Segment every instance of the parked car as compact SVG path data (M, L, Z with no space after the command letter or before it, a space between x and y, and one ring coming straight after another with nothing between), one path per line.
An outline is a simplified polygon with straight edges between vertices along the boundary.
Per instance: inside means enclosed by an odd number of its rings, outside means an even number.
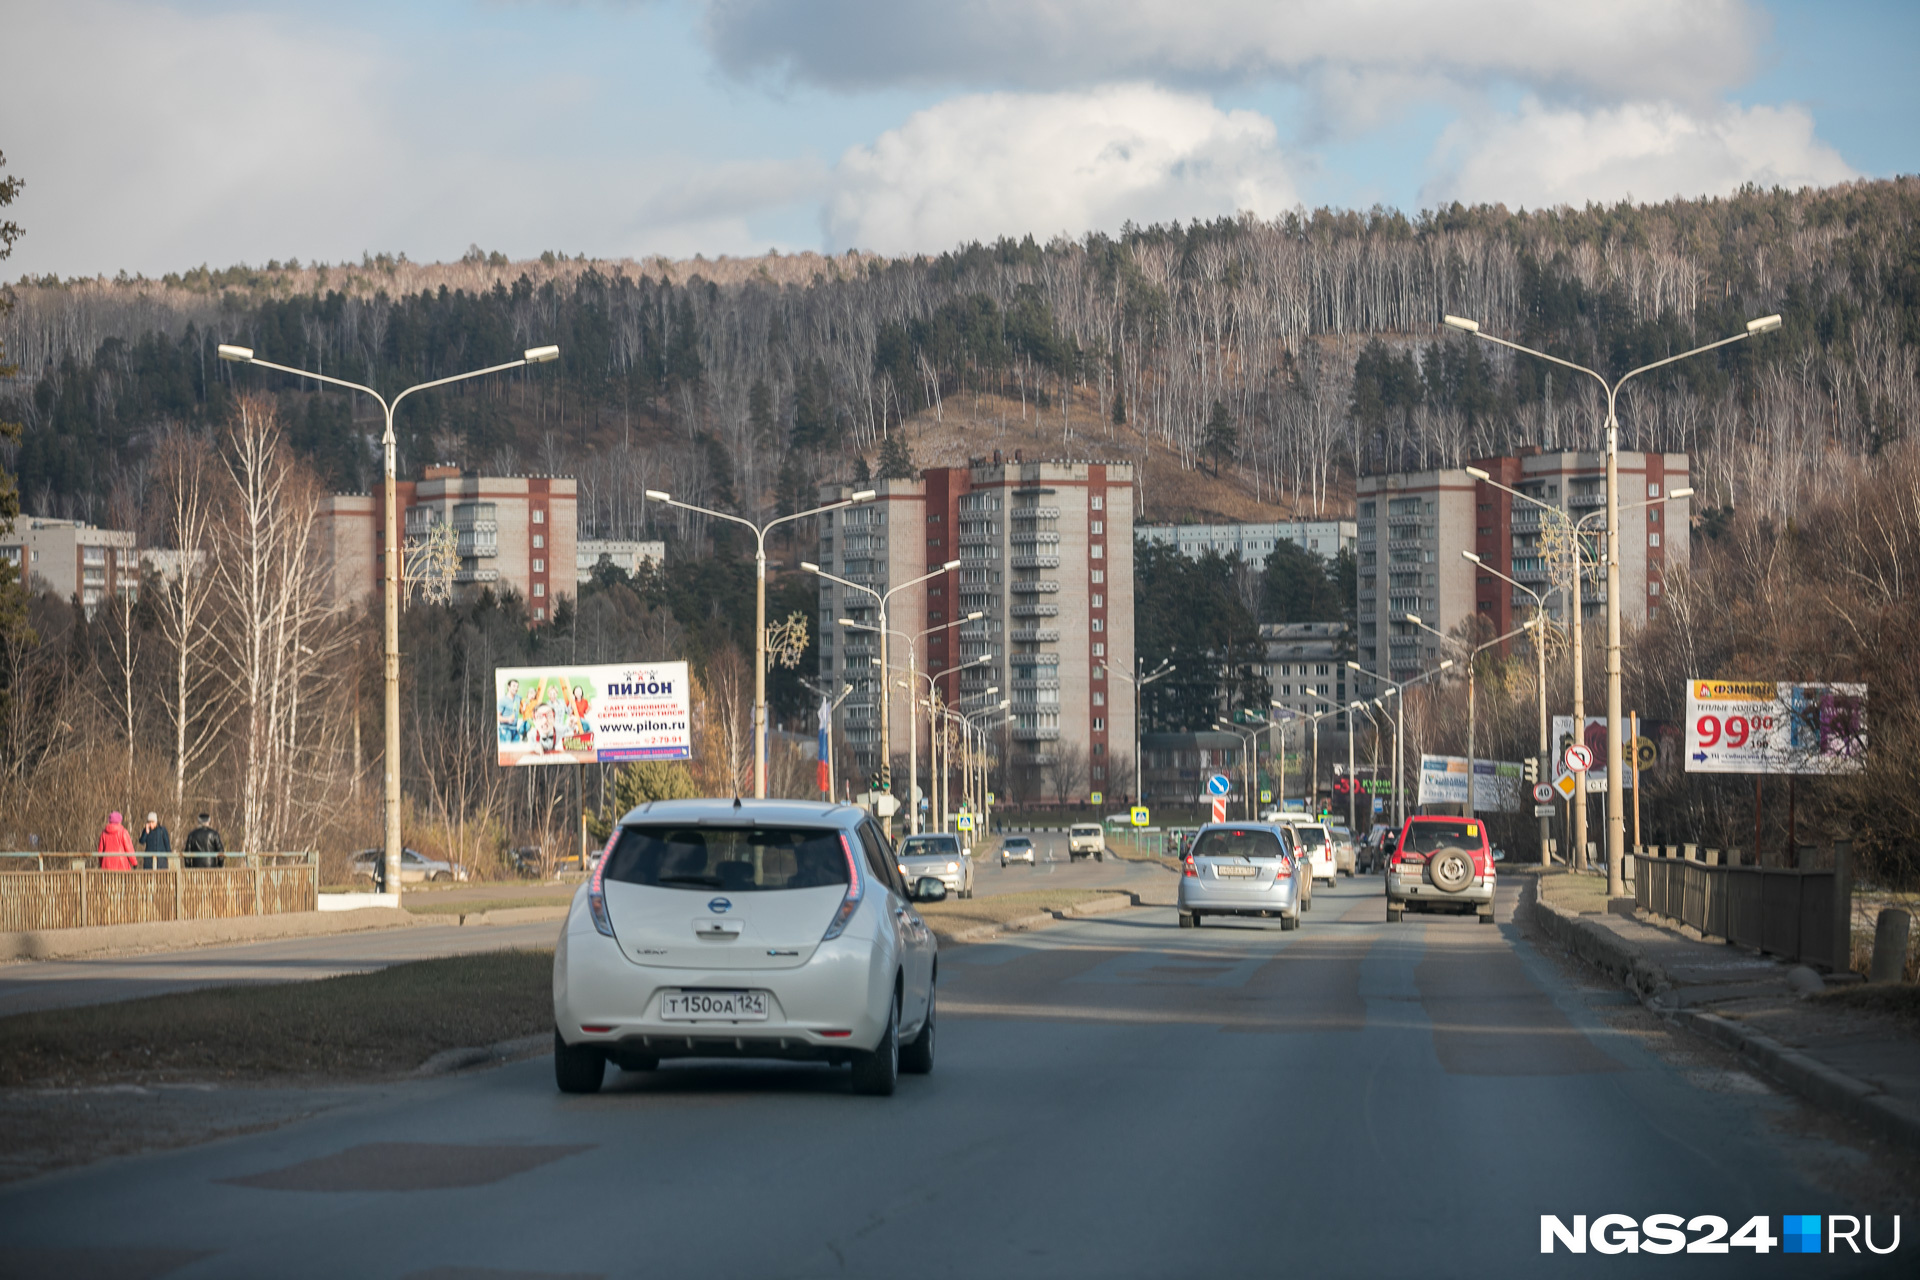
M1068 849L1070 862L1086 856L1092 856L1097 861L1103 861L1106 848L1103 829L1098 823L1071 824L1068 833Z
M1356 874L1357 864L1357 852L1356 845L1351 829L1344 825L1336 824L1329 827L1333 841L1336 869L1350 878Z
M1286 825L1274 823L1208 825L1200 830L1183 862L1177 893L1178 922L1181 927L1199 927L1206 916L1278 917L1282 931L1297 929L1301 913L1308 908L1310 881L1305 864L1296 859L1292 830Z
M1032 839L1026 836L1008 836L1003 838L1000 851L1000 864L1003 869L1011 862L1024 862L1031 868L1036 865L1036 854Z
M412 849L402 849L399 879L401 883L442 882L465 881L469 879L469 870L464 866L441 860L427 858ZM371 849L357 852L350 861L351 870L356 877L372 881L378 878L377 869L386 857L384 849Z
M901 844L899 853L900 869L909 884L920 876L931 876L945 884L950 895L965 899L974 896L974 872L970 854L954 834L931 833L907 837Z
M1290 823L1303 864L1312 880L1317 881L1323 880L1330 885L1336 883L1337 869L1331 832L1325 824L1318 822Z
M1424 815L1408 817L1389 862L1386 875L1387 921L1401 921L1405 909L1477 914L1483 923L1494 924L1495 862L1503 857L1490 848L1484 823L1473 819Z
M867 811L851 806L791 801L682 800L650 803L626 814L603 864L575 896L554 957L555 1079L563 1093L597 1092L608 1064L643 1072L672 1057L785 1058L850 1065L856 1093L891 1095L900 1072L926 1073L934 1066L937 944L913 905L944 900L947 886L933 876L906 882L894 851Z

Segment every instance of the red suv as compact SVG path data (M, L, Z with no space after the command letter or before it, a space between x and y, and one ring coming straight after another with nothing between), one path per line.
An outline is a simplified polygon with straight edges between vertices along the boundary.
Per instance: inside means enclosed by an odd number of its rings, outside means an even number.
M1484 822L1471 818L1419 815L1408 818L1397 840L1386 870L1387 921L1401 921L1404 910L1475 912L1484 924L1494 924L1495 854L1490 847Z

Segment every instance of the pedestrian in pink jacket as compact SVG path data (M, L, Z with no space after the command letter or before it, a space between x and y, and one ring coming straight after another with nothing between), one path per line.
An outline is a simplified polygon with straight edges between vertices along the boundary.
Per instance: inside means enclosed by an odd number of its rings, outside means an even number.
M110 815L98 842L96 851L104 855L100 860L102 870L133 870L137 863L131 855L135 850L130 834L123 825L121 812L114 811Z

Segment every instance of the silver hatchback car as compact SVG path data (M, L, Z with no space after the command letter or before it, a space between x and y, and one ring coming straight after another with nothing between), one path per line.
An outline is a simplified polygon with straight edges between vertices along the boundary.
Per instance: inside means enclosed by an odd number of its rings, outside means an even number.
M1184 859L1176 897L1180 927L1199 927L1204 916L1278 917L1283 931L1296 929L1310 893L1308 869L1297 859L1291 831L1284 825L1274 823L1214 824L1200 829Z

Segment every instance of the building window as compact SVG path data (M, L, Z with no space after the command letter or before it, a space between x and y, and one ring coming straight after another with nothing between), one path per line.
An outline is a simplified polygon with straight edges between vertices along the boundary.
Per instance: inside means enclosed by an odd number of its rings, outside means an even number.
M1099 585L1104 583L1104 571L1101 569L1092 569L1090 576L1090 580L1092 584Z
M1648 584L1648 592L1650 596L1658 597L1661 592L1661 584L1657 581L1653 581Z
M1485 538L1492 537L1494 532L1493 527L1478 527L1478 536Z
M535 507L532 511L532 523L536 525L543 525L545 522L545 509Z
M1096 495L1091 498L1090 503L1091 509L1095 511L1099 511L1103 510L1104 504L1104 497Z
M1104 530L1104 525L1102 520L1094 520L1090 522L1090 534L1097 535L1103 534Z
M1092 644L1092 657L1104 657L1104 644L1100 642L1096 642Z
M1095 691L1092 695L1092 705L1097 706L1104 706L1104 693L1100 691Z
M1101 544L1092 544L1089 549L1089 555L1091 559L1098 560L1103 559L1104 552Z
M1092 727L1094 731L1099 732L1105 730L1105 720L1101 717L1095 717L1092 721Z
M1096 609L1104 607L1104 599L1103 595L1099 593L1094 593L1091 598L1091 607Z
M1104 631L1104 624L1102 619L1098 618L1093 618L1090 623L1090 630L1095 633L1100 633Z
M1661 485L1657 482L1649 482L1648 487L1648 498L1656 498L1660 496L1660 491Z
M1657 532L1650 532L1648 543L1649 547L1658 548L1661 544L1661 535Z
M532 572L537 573L541 573L545 572L545 563L543 558L534 558L532 561Z
M544 534L535 534L532 538L532 546L536 549L542 549L544 546Z
M535 598L543 598L546 593L546 584L542 583L534 583L532 587L532 593Z
M546 615L545 607L536 607L534 611L534 616L536 620L543 620Z
M1097 757L1104 756L1105 750L1105 743L1095 743L1092 748L1092 754ZM1095 729L1101 729L1104 725L1103 721L1095 720Z

